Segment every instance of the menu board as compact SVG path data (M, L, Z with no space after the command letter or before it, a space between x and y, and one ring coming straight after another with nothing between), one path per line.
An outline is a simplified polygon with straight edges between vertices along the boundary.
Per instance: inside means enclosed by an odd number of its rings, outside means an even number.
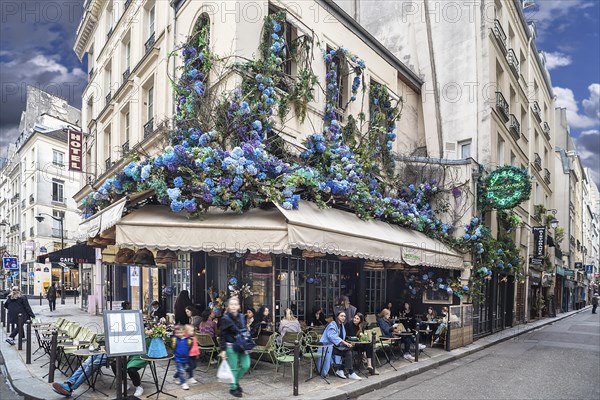
M144 330L143 318L141 310L117 310L115 311L104 311L104 324L105 330L106 352L109 357L116 356L146 354L146 344Z

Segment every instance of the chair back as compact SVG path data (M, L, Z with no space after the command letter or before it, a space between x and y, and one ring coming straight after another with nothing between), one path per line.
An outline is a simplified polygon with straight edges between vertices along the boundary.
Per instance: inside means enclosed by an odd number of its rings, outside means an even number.
M168 324L175 324L175 314L173 313L166 313L166 320Z
M285 345L285 344L293 346L295 341L300 339L301 332L292 332L288 331L282 336L281 337L281 343Z
M371 336L373 331L374 333L375 331L376 341L379 341L382 336L381 328L379 327L374 327L376 328L372 328L370 332L370 334Z
M62 329L64 325L68 322L65 318L61 317L59 317L56 322L55 326L60 329Z
M211 336L207 334L197 333L196 335L196 339L198 343L198 347L202 350L211 350L215 348L216 347L212 337Z
M71 324L68 330L67 335L71 337L71 338L75 338L80 330L81 330L81 326L77 323L72 323L74 324Z
M365 317L365 322L367 322L370 326L370 324L375 323L377 322L377 318L375 314L367 314Z

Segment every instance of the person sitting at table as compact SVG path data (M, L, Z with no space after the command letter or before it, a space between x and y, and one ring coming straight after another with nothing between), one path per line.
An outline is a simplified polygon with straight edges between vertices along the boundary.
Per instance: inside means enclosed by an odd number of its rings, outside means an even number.
M160 303L156 300L154 300L151 304L151 309L150 307L149 315L151 318L159 320L166 317L166 313L164 309L160 306Z
M394 333L398 333L402 332L403 324L398 324L394 325L390 318L390 311L387 309L383 309L377 321L378 325L381 330L381 336L384 338L395 338ZM403 335L400 341L404 344L403 358L409 361L414 361L414 357L411 355L410 350L411 344L416 341L414 336Z
M197 331L202 319L200 315L199 316L196 307L192 305L188 305L185 309L186 314L190 321L189 325L192 325Z
M354 380L362 380L353 370L353 365L352 344L344 339L346 335L344 324L346 320L346 315L344 311L339 311L336 315L334 320L328 324L321 337L320 342L325 345L332 345L334 350L325 352L325 349L318 349L321 354L319 358L321 365L321 375L326 379L332 362L332 357L337 356L342 357L342 362L339 368L334 374L340 378L346 379L345 370L348 372L348 378Z
M260 322L258 318L255 318L256 312L255 308L250 307L246 309L245 314L247 328L250 332L252 337L255 338L258 336L259 330L261 326Z
M280 321L279 328L279 334L283 337L286 332L300 332L301 328L300 324L297 318L295 318L291 309L287 308L285 311L285 317Z
M74 391L86 381L86 378L91 381L93 372L97 371L102 366L108 366L106 354L96 354L88 357L86 359L81 365L64 383L54 382L52 384L53 391L59 394L67 397L71 397Z
M444 306L441 311L442 320L435 333L434 334L434 342L432 343L436 344L440 342L440 337L444 334L445 334L446 329L448 320L448 307Z
M361 312L357 312L352 320L346 322L344 328L345 328L346 336L345 335L346 340L352 339L357 340L364 332L363 326L365 318ZM360 342L357 350L360 354L365 353L367 358L367 368L371 376L372 375L380 375L375 370L372 365L373 352L373 348L371 344L370 337L368 342Z
M203 311L201 317L201 321L199 324L198 329L199 333L203 334L207 334L212 337L216 344L217 327L217 323L215 321L215 314L213 310L208 308Z
M269 330L269 329L272 325L272 317L270 313L270 309L266 306L264 305L259 308L259 309L256 315L255 314L255 318L258 322L263 330Z
M323 326L327 325L326 319L321 307L317 305L315 305L312 310L312 312L308 315L307 320L307 325L310 326Z
M427 309L426 315L425 315L427 323L428 322L432 322L436 320L437 316L436 312L435 311L432 306L429 306Z

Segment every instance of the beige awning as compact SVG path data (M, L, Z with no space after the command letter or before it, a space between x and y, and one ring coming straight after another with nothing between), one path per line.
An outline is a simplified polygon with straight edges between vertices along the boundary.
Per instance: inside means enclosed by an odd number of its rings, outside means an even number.
M421 233L408 229L375 220L366 221L362 220L354 214L336 209L320 209L313 203L301 201L297 210L288 210L278 207L285 216L288 224L288 238L290 247L324 252L342 256L348 256L378 261L399 262L403 261L411 265L422 265L454 269L463 269L463 257L437 240L432 239Z
M266 210L258 209L253 209L242 214L228 211L212 210L201 219L188 219L184 213L175 214L167 206L153 206L147 205L122 218L117 224L116 237L116 245L126 247L144 247L152 249L165 249L187 251L197 251L236 252L245 253L247 249L252 253L272 253L276 254L287 253L291 250L288 245L285 220L277 209Z

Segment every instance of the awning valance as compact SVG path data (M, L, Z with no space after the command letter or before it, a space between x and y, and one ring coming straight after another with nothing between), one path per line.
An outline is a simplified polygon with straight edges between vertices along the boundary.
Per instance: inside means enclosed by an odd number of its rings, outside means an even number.
M268 210L256 209L250 210L242 214L228 211L212 210L201 219L189 219L182 213L178 214L171 212L168 207L147 205L130 213L119 221L116 228L116 244L125 247L141 247L187 251L198 251L235 252L245 253L247 249L252 253L271 253L278 254L290 252L287 241L287 228L284 220L278 210L274 209Z
M52 263L58 263L60 262L68 264L83 263L89 263L94 264L96 260L95 253L95 249L85 244L78 244L67 248L46 254L38 256L38 262L44 263L47 258Z
M286 210L280 207L280 211L285 215L288 225L288 239L291 247L316 251L320 251L343 256L349 256L371 260L394 262L404 262L410 265L419 265L455 269L463 269L463 257L440 242L430 238L423 234L415 231L375 220L365 221L352 213L336 209L319 209L313 202L301 201L297 210Z
M443 244L420 233L380 221L364 221L352 213L336 209L320 209L313 203L301 201L298 210L286 210L280 207L268 210L254 209L241 214L211 209L202 219L188 219L184 213L174 214L165 206L145 206L122 218L116 225L116 245L126 247L141 247L189 251L244 252L259 253L290 254L293 248L376 261L384 261L453 269L463 269L463 257Z

